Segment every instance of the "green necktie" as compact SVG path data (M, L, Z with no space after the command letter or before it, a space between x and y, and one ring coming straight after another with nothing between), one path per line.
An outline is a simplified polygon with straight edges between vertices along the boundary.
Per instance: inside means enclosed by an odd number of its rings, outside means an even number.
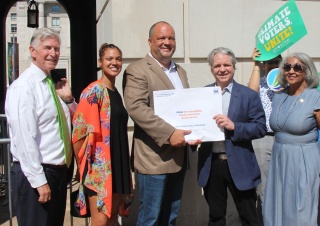
M65 159L67 167L69 167L71 163L72 153L71 142L70 137L69 130L66 117L62 106L56 92L54 83L51 77L52 76L47 76L46 79L50 87L50 88L54 101L58 114L59 130L61 139L63 140L64 145L64 149Z

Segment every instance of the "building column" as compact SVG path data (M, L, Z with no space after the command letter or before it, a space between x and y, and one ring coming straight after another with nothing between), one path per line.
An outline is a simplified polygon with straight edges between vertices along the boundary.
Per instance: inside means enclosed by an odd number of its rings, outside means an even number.
M44 3L40 2L39 2L38 6L39 14L39 28L43 28L45 24L44 9Z

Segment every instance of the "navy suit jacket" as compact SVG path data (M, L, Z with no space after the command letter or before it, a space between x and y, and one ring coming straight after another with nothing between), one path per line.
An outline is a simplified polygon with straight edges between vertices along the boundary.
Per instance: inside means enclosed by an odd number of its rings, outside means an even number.
M228 112L228 116L235 126L234 131L225 130L225 146L229 170L232 178L236 186L239 190L247 190L256 187L260 182L260 171L252 145L251 140L264 137L267 132L265 114L258 93L245 86L239 84L233 81L233 84ZM212 146L212 142L205 142L201 144L198 153L198 182L201 187L203 187L207 184L211 168ZM212 84L208 86L215 86Z

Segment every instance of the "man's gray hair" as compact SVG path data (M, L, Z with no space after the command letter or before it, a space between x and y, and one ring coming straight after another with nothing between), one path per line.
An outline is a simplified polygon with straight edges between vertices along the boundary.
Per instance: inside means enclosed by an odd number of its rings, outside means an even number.
M31 46L35 49L37 49L40 43L44 40L50 38L56 39L59 43L60 44L61 44L61 40L58 32L52 29L48 28L40 28L36 30L35 31L32 37L30 42L30 46Z
M216 54L220 54L229 55L231 58L233 66L235 67L236 63L237 63L236 58L234 54L230 49L223 47L218 47L220 48L216 48L211 51L208 56L207 59L210 66L211 68L213 64L213 59Z

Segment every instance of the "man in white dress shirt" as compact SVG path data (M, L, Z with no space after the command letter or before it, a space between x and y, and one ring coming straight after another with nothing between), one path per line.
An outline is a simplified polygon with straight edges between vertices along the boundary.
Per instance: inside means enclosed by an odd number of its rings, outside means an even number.
M58 63L60 52L60 38L57 32L48 28L42 28L35 31L31 40L29 50L31 54L32 60L30 67L23 72L15 82L8 88L5 105L5 110L7 118L11 140L11 151L13 158L13 165L11 170L12 178L12 188L14 209L19 225L36 226L63 226L66 204L67 182L67 169L64 151L64 144L60 134L57 109L48 83L47 78ZM56 85L56 90L67 120L70 135L71 121L71 113L76 107L67 79L62 78Z

